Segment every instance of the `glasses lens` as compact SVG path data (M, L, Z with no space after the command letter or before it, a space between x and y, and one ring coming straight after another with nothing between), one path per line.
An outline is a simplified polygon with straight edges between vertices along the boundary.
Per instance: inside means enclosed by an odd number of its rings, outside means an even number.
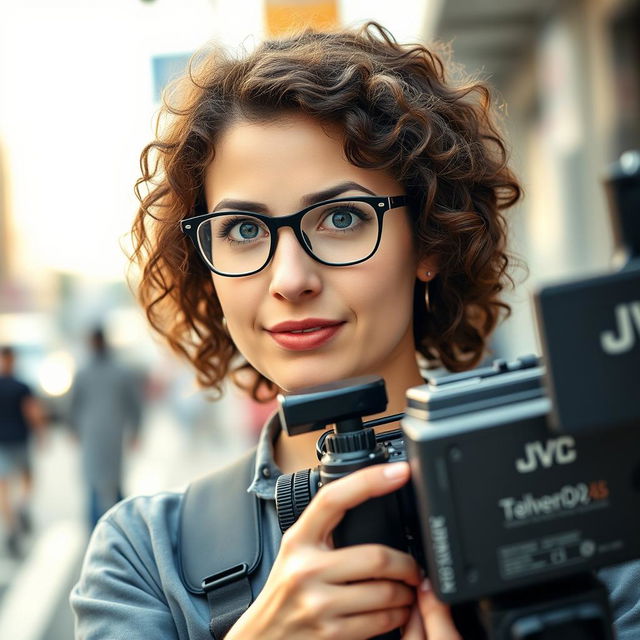
M338 265L365 259L374 251L378 238L378 217L374 208L371 204L355 201L343 201L320 205L308 211L301 220L301 228L307 245L314 255L325 262Z
M270 232L260 219L244 214L225 214L205 221L199 225L197 234L200 249L204 257L215 270L220 273L234 275L250 273L261 268L268 258L270 246Z

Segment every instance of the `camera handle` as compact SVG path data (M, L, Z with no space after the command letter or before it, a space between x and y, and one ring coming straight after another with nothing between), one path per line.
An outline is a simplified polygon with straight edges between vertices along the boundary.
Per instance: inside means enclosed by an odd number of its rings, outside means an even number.
M283 428L291 435L322 429L333 423L333 428L321 436L316 448L320 462L316 469L303 470L279 478L276 487L276 502L280 527L283 532L293 524L314 495L317 488L367 466L389 462L389 451L385 445L377 442L372 426L399 420L403 415L399 414L364 423L361 416L378 414L386 409L387 399L383 380L375 376L364 376L349 381L307 388L303 392L280 397L280 417ZM394 531L388 524L400 521L400 507L396 493L371 500L347 512L333 532L333 540L336 547L370 543L378 543L404 550L407 546L402 539L402 532ZM376 640L399 640L399 629L376 637Z
M371 427L365 427L360 418L354 418L347 421L336 422L333 432L329 433L324 440L324 453L321 458L319 467L320 483L326 484L367 466L389 462L389 453L385 446L377 442L375 433ZM333 531L333 541L336 548L362 544L381 544L401 550L407 550L399 527L390 527L387 523L398 523L401 517L398 496L394 493L372 499L346 512L343 518ZM401 637L399 629L375 637L375 640L397 640ZM385 421L390 422L392 417L386 417Z

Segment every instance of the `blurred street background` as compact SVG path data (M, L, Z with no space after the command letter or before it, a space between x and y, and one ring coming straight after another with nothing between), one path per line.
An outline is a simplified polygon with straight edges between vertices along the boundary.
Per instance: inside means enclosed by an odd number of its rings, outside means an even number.
M623 151L640 147L640 0L251 0L0 0L0 344L15 348L15 375L26 383L38 399L44 415L42 436L30 444L32 491L27 526L18 544L6 546L7 526L0 522L0 639L63 640L73 637L67 595L77 576L88 533L88 502L77 430L72 429L72 382L89 358L88 333L100 324L115 355L135 380L141 411L138 430L125 438L122 494L126 495L177 489L253 444L265 412L231 389L214 403L196 385L191 372L153 339L125 281L127 234L138 204L133 194L141 148L151 139L162 90L197 49L213 39L235 49L252 47L262 39L307 24L318 26L354 25L372 19L382 22L400 42L449 42L454 61L493 86L499 101L515 170L524 184L526 198L508 217L514 233L513 250L528 264L530 275L509 298L515 312L493 339L493 357L511 358L540 350L529 296L540 284L610 269L614 250L602 180L609 166Z

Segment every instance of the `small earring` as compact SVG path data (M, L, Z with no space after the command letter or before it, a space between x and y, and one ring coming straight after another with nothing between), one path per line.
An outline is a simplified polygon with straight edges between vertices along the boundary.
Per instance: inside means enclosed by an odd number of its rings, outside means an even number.
M426 277L430 278L432 274L432 272L431 271L427 271L426 273Z
M227 324L226 317L222 316L221 324L222 322L223 329L227 334L229 333Z
M429 314L430 311L430 305L429 286L429 282L425 282L425 299L426 309Z

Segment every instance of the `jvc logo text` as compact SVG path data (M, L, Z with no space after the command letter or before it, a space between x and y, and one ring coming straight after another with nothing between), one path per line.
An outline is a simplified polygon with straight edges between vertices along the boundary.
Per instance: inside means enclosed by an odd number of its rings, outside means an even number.
M600 337L601 345L605 353L612 355L618 355L629 351L634 347L636 340L633 329L633 324L640 335L640 301L632 301L634 302L619 304L615 306L614 311L616 317L617 329L617 335L612 331L603 331Z
M538 441L531 442L525 444L525 454L524 458L517 459L515 463L516 468L519 473L527 473L535 471L539 465L545 468L549 468L554 464L562 465L571 463L575 461L577 457L575 449L575 441L570 435L548 440L545 443Z

